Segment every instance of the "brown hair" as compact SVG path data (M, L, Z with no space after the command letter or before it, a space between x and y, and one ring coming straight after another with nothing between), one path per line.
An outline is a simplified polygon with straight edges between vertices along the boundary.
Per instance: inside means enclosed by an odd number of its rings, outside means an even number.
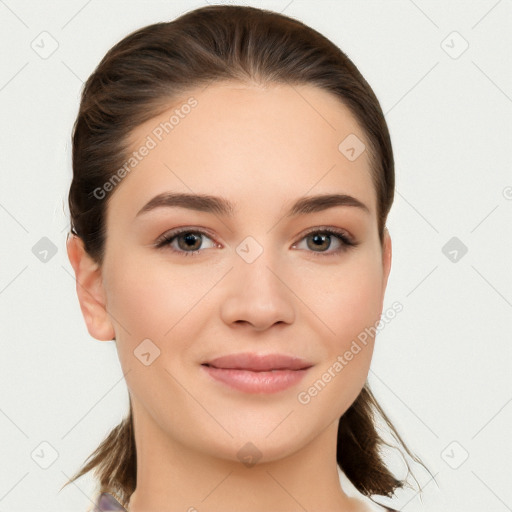
M112 178L126 160L129 148L129 136L134 128L166 110L170 101L193 88L224 80L266 84L308 84L316 86L336 96L353 114L365 133L373 181L376 191L379 234L382 245L386 219L394 198L394 162L389 132L381 107L373 91L351 60L326 37L299 21L271 11L245 6L214 5L193 10L170 22L163 22L144 27L130 34L111 48L84 85L79 112L73 128L72 147L73 178L69 193L71 233L81 238L89 255L101 265L104 254L106 208L112 192L100 201L93 192ZM395 438L413 460L422 464L408 449L375 399L367 381L360 394L338 422L337 463L361 494L390 496L408 481L397 479L385 465L381 451L386 443L377 431L375 420L382 417ZM102 491L112 492L123 503L127 503L136 486L136 455L131 402L129 414L104 440L81 469L65 486L94 468Z

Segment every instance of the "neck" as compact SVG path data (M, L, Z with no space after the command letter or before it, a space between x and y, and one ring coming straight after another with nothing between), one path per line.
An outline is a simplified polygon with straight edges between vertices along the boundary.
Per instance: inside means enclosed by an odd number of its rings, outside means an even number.
M249 465L233 460L211 456L170 440L156 425L146 417L135 425L135 437L137 449L137 487L131 497L128 512L155 512L170 511L205 512L222 510L226 512L259 512L264 509L279 512L291 512L300 509L311 512L332 510L350 512L358 510L356 500L348 498L341 487L336 459L337 421L331 424L305 446L287 456L275 460Z

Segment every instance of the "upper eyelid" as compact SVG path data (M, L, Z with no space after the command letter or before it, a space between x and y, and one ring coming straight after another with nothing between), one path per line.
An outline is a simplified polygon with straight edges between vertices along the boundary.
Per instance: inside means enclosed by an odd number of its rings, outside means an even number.
M180 227L169 230L165 232L157 238L156 245L160 241L164 241L167 239L176 237L184 233L198 233L202 235L205 235L213 241L215 241L215 236L210 233L208 229L200 227L190 227L184 226L186 227Z
M327 232L332 231L339 235L343 235L347 238L355 243L355 239L352 234L345 229L332 226L321 226L312 228L303 233L302 238L312 233L327 231Z

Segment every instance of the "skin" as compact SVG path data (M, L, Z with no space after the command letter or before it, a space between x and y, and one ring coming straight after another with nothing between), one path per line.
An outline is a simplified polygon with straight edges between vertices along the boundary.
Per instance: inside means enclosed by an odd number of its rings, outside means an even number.
M391 242L387 229L382 247L378 235L376 201L367 151L351 162L337 148L351 132L367 143L364 133L347 108L332 95L313 86L251 85L223 82L192 92L169 105L169 110L135 129L131 141L135 151L156 126L192 95L199 103L117 186L108 204L105 258L101 268L84 252L80 238L70 237L67 251L76 275L78 299L90 335L99 340L115 340L133 406L137 452L137 487L130 501L129 511L293 511L300 506L309 511L369 511L363 501L348 497L340 486L335 454L338 420L360 393L368 374L375 342L373 338L308 404L300 404L296 395L316 382L367 326L375 326L380 317L391 263ZM224 386L201 372L200 363L218 356L244 351L262 353L277 352L299 356L315 364L306 378L295 387L273 394L246 394ZM163 191L202 193L225 197L237 205L234 218L179 208L162 207L135 218L140 207ZM348 193L366 204L370 213L348 205L288 219L283 214L297 198L322 193ZM185 243L160 248L153 246L162 234L183 226L193 229L205 228L211 233L198 241L199 253L187 258ZM334 236L318 249L306 237L308 229L329 226L346 231L359 245L335 253L341 243ZM247 236L253 236L264 252L249 264L235 250ZM133 353L147 337L160 349L160 355L147 367ZM249 441L258 448L262 458L251 468L241 463L236 452Z

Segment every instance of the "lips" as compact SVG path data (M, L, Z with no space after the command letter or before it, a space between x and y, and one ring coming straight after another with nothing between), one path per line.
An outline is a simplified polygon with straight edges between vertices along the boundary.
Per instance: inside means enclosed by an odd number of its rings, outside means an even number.
M203 363L200 368L208 377L221 384L239 392L255 394L266 394L277 393L296 386L304 377L313 364L301 358L276 353L262 355L254 353L240 353L219 357Z
M269 354L261 355L253 353L241 353L239 354L233 354L216 358L206 362L203 365L219 369L234 369L258 372L285 370L304 370L314 365L301 358L282 354Z

